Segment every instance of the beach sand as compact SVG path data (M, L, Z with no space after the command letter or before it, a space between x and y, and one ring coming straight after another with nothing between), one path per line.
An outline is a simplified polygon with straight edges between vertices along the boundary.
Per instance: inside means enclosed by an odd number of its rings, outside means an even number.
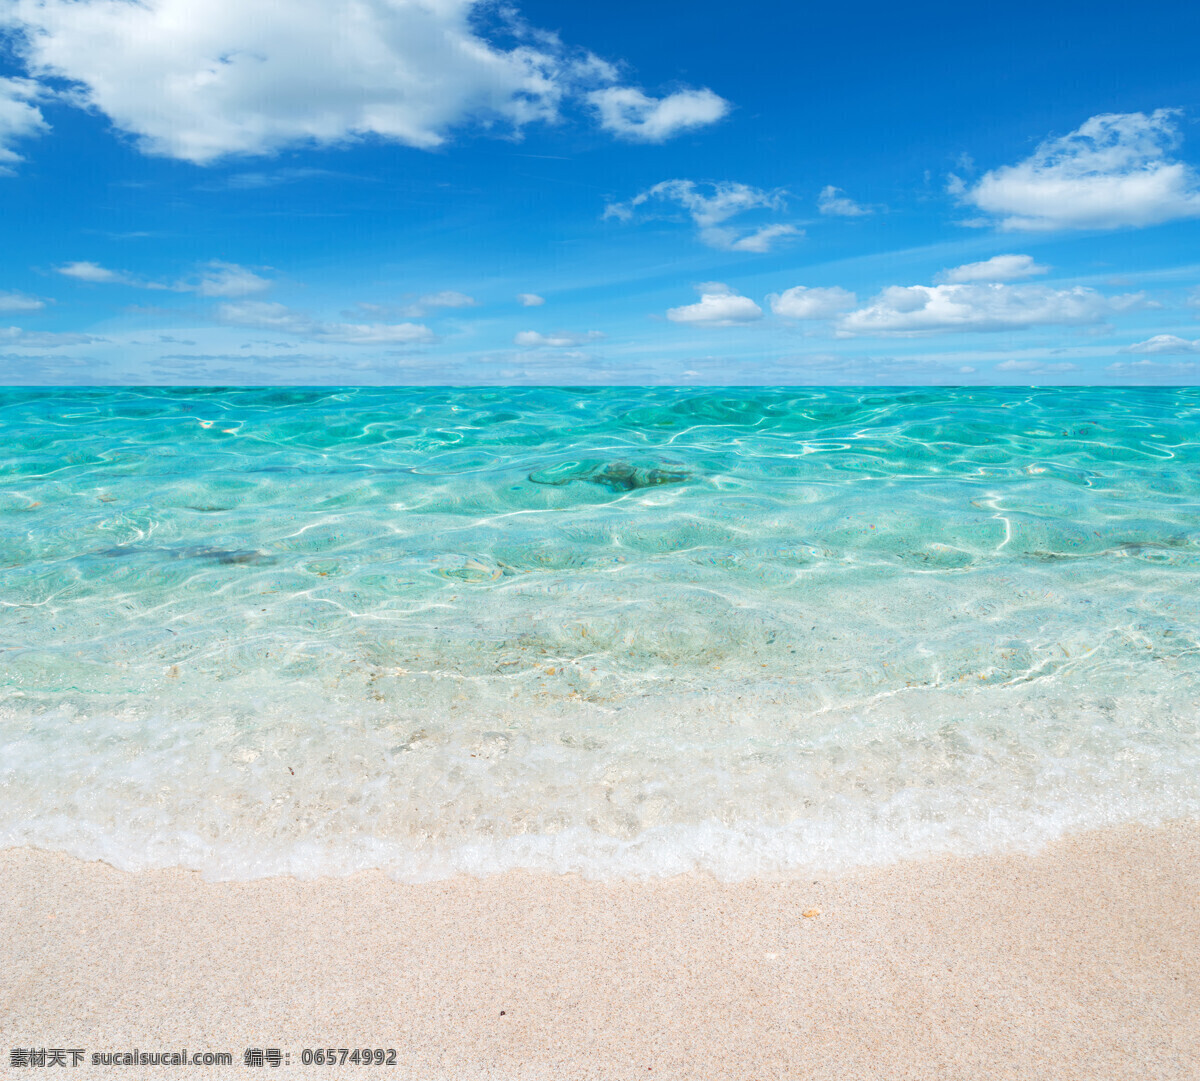
M447 1078L722 1078L1155 1079L1200 1077L1200 823L1120 829L1067 838L1035 856L944 857L833 876L724 884L699 876L617 884L522 873L403 886L374 873L338 880L213 883L183 871L133 873L24 848L0 852L0 915L7 951L0 973L0 1015L5 1069L11 1047L233 1051L234 1068L125 1068L119 1076L239 1076ZM399 1063L391 1068L300 1066L303 1047L395 1047ZM246 1047L279 1048L291 1055L291 1067L248 1071L241 1061Z

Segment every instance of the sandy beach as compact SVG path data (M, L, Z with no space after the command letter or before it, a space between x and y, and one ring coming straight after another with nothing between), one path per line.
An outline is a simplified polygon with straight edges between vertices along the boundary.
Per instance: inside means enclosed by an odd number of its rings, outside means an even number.
M36 850L4 851L0 909L9 954L0 981L6 1060L11 1047L85 1048L87 1069L93 1052L170 1049L233 1052L234 1068L192 1067L185 1076L245 1076L245 1048L277 1048L291 1057L290 1076L362 1076L364 1067L300 1065L304 1047L396 1048L397 1064L372 1071L400 1078L926 1078L1185 1079L1200 1074L1200 824L1180 823L1158 829L1124 828L1064 839L1039 854L934 859L829 877L724 884L699 876L616 884L514 872L489 878L401 886L375 874L339 879L214 883L179 870L133 874ZM162 1067L127 1068L122 1076L159 1076Z

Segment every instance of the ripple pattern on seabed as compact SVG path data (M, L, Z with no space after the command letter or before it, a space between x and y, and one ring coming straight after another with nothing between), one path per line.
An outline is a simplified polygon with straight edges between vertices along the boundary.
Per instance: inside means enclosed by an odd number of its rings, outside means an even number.
M40 845L128 867L186 865L218 877L349 872L372 866L409 880L517 866L593 874L665 874L699 867L729 878L1040 842L1070 829L1200 814L1200 517L1200 391L1193 389L158 389L0 392L0 784L0 843Z

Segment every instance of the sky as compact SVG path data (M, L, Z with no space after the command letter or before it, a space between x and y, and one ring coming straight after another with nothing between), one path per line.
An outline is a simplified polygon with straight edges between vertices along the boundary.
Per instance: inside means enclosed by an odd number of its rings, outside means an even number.
M1200 373L1200 5L1007 1L1004 5L755 2L551 3L547 0L0 0L0 384L666 384L671 385L1196 384Z

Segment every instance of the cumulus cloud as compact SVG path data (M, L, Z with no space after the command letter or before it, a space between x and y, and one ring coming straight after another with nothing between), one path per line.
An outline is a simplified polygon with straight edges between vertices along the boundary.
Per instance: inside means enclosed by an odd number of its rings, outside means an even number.
M588 100L596 110L602 128L622 138L633 141L659 143L679 133L716 122L728 113L730 104L709 89L681 91L656 99L633 87L610 87L589 93Z
M20 140L40 134L48 128L40 110L34 103L45 93L35 82L25 79L0 77L0 175L12 175L14 166L24 159L12 146ZM0 12L0 26L3 17Z
M40 299L17 292L0 292L0 312L17 312L38 310L44 307L45 303Z
M514 345L529 348L542 348L546 347L561 348L568 348L578 346L585 343L602 339L605 335L598 331L592 331L582 334L563 332L553 332L547 336L535 331L520 331L514 337Z
M944 270L935 277L935 281L942 283L998 282L1015 280L1047 273L1050 267L1036 263L1031 255L1019 254L1002 254L984 261L971 263Z
M256 301L221 304L217 313L220 320L229 324L292 334L314 341L354 344L403 344L426 343L435 340L432 332L423 325L411 323L392 324L374 323L323 322L279 303Z
M1177 219L1200 216L1200 186L1194 170L1171 156L1179 141L1175 110L1159 109L1152 113L1105 114L1094 116L1066 136L1045 140L1027 160L985 173L972 187L952 175L949 189L963 201L985 212L1005 230L1106 229L1128 226L1147 226Z
M1200 340L1190 340L1168 334L1159 334L1137 343L1125 347L1117 351L1122 353L1178 355L1200 353Z
M56 268L59 274L90 284L116 284L145 289L195 293L207 297L231 298L245 296L264 291L272 285L271 281L238 264L212 260L202 265L194 277L170 283L157 282L139 277L127 271L108 268L91 261L79 261L65 264Z
M819 212L825 215L838 216L861 216L873 213L872 208L863 206L851 199L840 189L829 184L821 192L818 198L817 204Z
M786 193L781 190L767 191L744 184L730 181L700 184L692 180L675 179L660 182L626 202L609 204L603 217L629 221L638 208L652 201L672 202L686 210L698 228L701 241L709 246L723 250L767 252L774 241L787 237L802 235L801 230L787 224L772 224L753 229L738 229L724 224L730 219L745 212L759 209L778 210L783 208Z
M519 304L526 307L532 307L544 305L545 300L542 296L531 293L519 293L516 298Z
M808 288L796 285L780 294L770 294L767 298L772 312L783 317L795 319L819 319L832 317L853 307L858 301L854 293L838 287L826 288Z
M1106 296L1084 286L1058 290L1039 285L988 284L957 284L893 286L883 290L868 306L846 314L838 323L839 332L846 335L963 331L1005 331L1041 325L1080 325L1101 323L1107 316L1145 305L1144 293Z
M621 137L654 142L720 118L729 105L711 90L685 90L657 99L631 87L615 86L617 69L586 51L568 48L555 35L525 26L508 7L480 0L206 0L201 7L192 0L7 0L0 8L0 28L8 27L30 75L71 80L76 103L105 114L116 127L135 136L144 151L203 164L231 154L266 154L294 145L339 144L371 136L427 150L444 144L454 128L468 124L514 132L532 123L558 121L564 98L583 98L598 112L601 125ZM487 16L495 33L483 37L479 16ZM17 119L29 129L41 121L26 113Z
M680 323L709 326L729 326L745 324L762 318L762 309L750 298L737 294L726 283L710 282L696 286L701 299L695 304L668 309L666 315L669 320Z

